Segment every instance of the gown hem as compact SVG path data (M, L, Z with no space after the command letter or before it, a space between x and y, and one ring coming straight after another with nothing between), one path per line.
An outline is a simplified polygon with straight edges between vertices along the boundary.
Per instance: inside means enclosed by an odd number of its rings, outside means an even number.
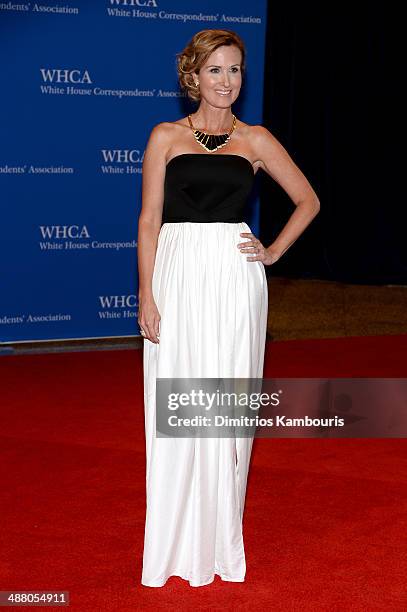
M217 575L224 581L229 582L244 582L245 576L233 578L225 574L220 571L215 571L208 579L200 580L195 580L183 572L177 572L175 571L168 575L164 580L154 581L145 581L141 580L141 585L149 587L161 587L165 585L169 578L173 577L173 576L182 578L184 580L189 583L191 587L198 587L207 585L212 583Z

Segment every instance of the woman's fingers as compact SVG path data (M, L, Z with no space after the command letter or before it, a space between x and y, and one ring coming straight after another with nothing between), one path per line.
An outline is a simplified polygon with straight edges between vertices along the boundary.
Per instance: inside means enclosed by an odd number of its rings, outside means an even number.
M254 234L250 232L240 233L241 236L246 236L250 239L242 243L240 243L236 246L242 251L240 252L248 252L248 251L252 252L257 250L262 246L260 242Z
M158 343L154 332L154 328L151 324L147 324L144 328L146 332L146 338L152 342L154 343Z
M245 246L240 247L240 250L244 252L249 251L255 250L259 248L259 246L257 242L249 242L244 245Z
M144 338L149 340L154 343L159 343L159 319L158 321L146 322L139 322L139 328L146 333L142 334Z
M250 256L247 257L246 260L251 262L256 261L261 261L263 262L267 260L265 246L251 233L243 233L240 235L251 237L250 239L243 243L240 243L237 245L242 253L250 253Z
M256 255L256 257L248 257L246 261L252 261L261 260L261 257L257 257L264 251L264 247L260 241L255 236L254 238L238 245L238 247L242 253L249 253L252 255Z

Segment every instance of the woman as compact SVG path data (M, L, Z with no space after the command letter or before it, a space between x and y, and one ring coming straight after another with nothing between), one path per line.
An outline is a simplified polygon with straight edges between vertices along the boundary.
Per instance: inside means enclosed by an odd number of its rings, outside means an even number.
M202 586L212 582L216 573L225 581L243 582L246 569L242 530L242 522L252 438L195 438L155 437L156 378L228 377L262 378L268 301L265 266L275 263L301 234L318 212L319 201L308 181L273 135L262 126L245 124L233 115L232 105L238 98L245 69L245 48L241 39L235 32L224 30L203 30L195 35L178 57L178 74L181 85L192 100L200 102L196 112L177 121L160 123L153 128L146 148L143 166L142 210L139 219L139 324L144 340L144 391L147 467L147 500L142 585L156 587L163 586L171 575L181 576L193 586ZM257 170L262 169L283 187L297 207L276 240L266 248L253 234L241 217Z

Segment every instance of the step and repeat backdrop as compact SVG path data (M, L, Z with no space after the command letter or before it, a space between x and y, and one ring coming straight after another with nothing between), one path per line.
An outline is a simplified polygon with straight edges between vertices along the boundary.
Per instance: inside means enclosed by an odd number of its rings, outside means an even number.
M232 109L240 119L251 124L262 123L262 110L266 13L266 0L239 1L209 0L75 0L66 2L0 2L0 61L1 83L0 110L0 191L1 213L0 238L0 343L48 340L138 336L137 222L141 207L141 174L144 151L152 126L162 121L174 121L197 109L177 86L176 55L197 31L208 28L235 30L243 39L247 48L247 73L240 97ZM255 189L247 220L254 233L258 232L258 200Z

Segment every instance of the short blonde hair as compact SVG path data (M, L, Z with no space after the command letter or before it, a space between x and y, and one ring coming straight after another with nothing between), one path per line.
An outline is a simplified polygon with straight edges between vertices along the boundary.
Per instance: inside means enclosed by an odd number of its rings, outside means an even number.
M243 76L245 69L245 61L246 53L243 41L238 34L232 31L217 29L208 29L197 32L181 52L176 54L177 60L177 70L179 82L181 87L193 101L200 101L200 95L199 87L194 84L193 72L197 73L208 58L218 47L225 45L229 46L234 45L240 49L242 58L241 61L241 71Z

